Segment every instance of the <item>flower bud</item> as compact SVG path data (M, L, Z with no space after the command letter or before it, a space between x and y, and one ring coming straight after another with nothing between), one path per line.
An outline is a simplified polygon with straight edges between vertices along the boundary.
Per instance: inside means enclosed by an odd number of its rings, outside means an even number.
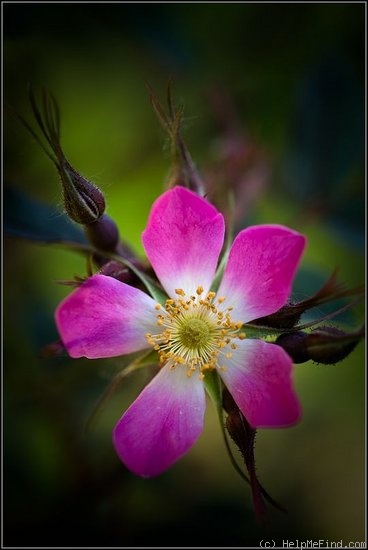
M309 360L310 358L306 348L306 341L308 337L308 334L299 330L298 332L293 332L282 334L278 337L275 343L281 346L288 354L292 359L294 363L303 363Z
M329 364L334 364L346 358L353 350L361 338L363 334L349 334L335 327L323 326L312 331L308 336L306 344L307 350L312 360L318 363Z
M253 323L258 325L284 329L292 328L297 324L302 314L308 310L325 303L355 295L363 294L365 289L361 286L350 289L346 288L345 285L339 283L337 277L337 270L335 270L326 282L314 295L299 302L290 302L286 304L276 312L267 316L254 320Z
M239 450L242 456L249 475L249 482L251 487L253 504L255 515L259 522L265 517L266 508L264 498L273 504L273 500L263 488L257 479L254 451L256 430L250 426L248 422L238 407L230 393L225 387L223 390L223 407L227 415L225 425L230 436Z
M302 363L311 360L317 363L328 364L334 364L346 358L353 350L363 335L363 331L359 331L354 333L348 333L335 327L321 326L308 333L300 331L283 334L277 338L276 343L282 347L288 353L295 363Z
M65 158L60 159L58 168L61 179L63 190L64 205L66 212L73 221L85 225L89 225L94 223L100 219L105 210L105 200L101 191L92 183L79 174L69 163Z
M119 262L114 260L111 260L104 264L101 268L99 272L100 274L112 277L131 286L137 286L139 281L136 275L129 269L125 266Z
M180 185L189 189L202 196L205 196L205 186L195 166L188 149L181 135L181 131L183 116L183 108L174 108L171 92L171 86L169 82L167 90L168 113L166 113L160 101L149 85L147 85L149 92L151 104L162 126L169 136L172 160L171 168L167 180L166 184L168 188Z
M254 320L253 323L262 326L266 326L284 329L290 329L296 325L300 319L301 315L304 311L303 306L296 304L289 303L284 306L274 313L258 319Z
M85 233L90 241L97 249L112 252L115 250L119 242L119 234L118 229L114 221L105 214L104 215L92 223L87 224L85 227Z

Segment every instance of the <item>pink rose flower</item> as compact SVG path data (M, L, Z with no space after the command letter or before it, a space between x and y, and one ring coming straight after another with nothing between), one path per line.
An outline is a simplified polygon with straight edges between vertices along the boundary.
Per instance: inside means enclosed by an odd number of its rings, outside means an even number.
M226 267L217 294L211 289L224 239L225 226L222 214L211 204L191 191L178 186L162 194L154 203L142 239L147 256L168 297L165 303L159 304L147 294L113 278L102 275L93 275L61 303L56 311L56 322L63 343L71 357L103 358L117 356L151 348L158 351L160 370L123 415L116 425L113 434L114 446L121 460L133 472L145 478L158 475L168 468L193 446L203 429L206 399L204 380L208 372L216 370L252 428L277 428L290 426L300 419L300 406L292 384L292 360L280 346L257 339L246 338L246 323L275 312L285 304L290 295L294 276L305 245L305 237L282 225L263 225L248 227L238 234L231 247Z

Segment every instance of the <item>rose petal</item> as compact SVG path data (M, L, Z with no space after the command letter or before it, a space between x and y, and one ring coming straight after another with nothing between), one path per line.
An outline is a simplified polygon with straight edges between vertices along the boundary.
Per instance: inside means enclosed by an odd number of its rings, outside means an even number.
M259 340L250 339L237 342L232 359L224 359L222 363L226 369L218 371L238 406L250 424L254 428L272 428L289 426L296 423L300 417L301 411L298 399L293 388L291 376L292 372L292 361L285 351L279 346Z
M194 374L189 378L186 374L186 369L183 365L172 369L166 365L142 392L121 418L114 429L113 439L116 450L120 458L132 472L144 477L150 477L158 475L168 468L190 449L202 432L204 419L205 405L205 395L203 382Z
M145 337L146 332L157 332L155 301L146 294L111 277L100 275L94 275L61 302L55 313L56 324L62 340L70 356L74 358L85 356L90 359L117 356L134 352L150 347Z
M172 297L176 297L175 289L182 288L188 295L194 294L199 285L203 286L205 291L209 290L216 268L224 237L224 220L222 215L208 202L194 193L182 187L175 187L159 197L153 205L147 226L142 236L143 244L147 255L158 277L166 291Z
M240 232L234 241L230 253L229 258L219 290L219 295L226 296L226 304L233 307L232 320L247 322L272 313L281 308L286 302L291 293L293 279L305 245L306 239L301 234L280 225L261 225L250 227Z

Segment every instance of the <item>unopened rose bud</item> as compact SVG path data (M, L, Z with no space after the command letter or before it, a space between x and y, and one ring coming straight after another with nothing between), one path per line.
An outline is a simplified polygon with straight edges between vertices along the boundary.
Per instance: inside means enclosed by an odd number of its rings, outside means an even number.
M276 502L271 498L258 481L256 470L254 450L256 430L251 427L233 399L229 391L225 387L223 390L223 408L227 414L225 425L230 436L239 450L244 460L249 476L249 482L251 487L254 510L257 520L260 521L265 517L266 508L264 498L268 500L271 504L278 506Z
M180 185L193 191L202 196L206 193L204 184L197 170L181 134L181 130L183 117L183 108L175 108L172 99L170 82L167 89L168 112L166 113L164 108L159 99L149 85L147 85L149 92L151 104L162 126L169 136L171 149L172 165L167 180L167 187L170 188Z
M61 179L63 190L64 205L66 212L71 219L76 222L85 225L93 224L101 218L105 210L105 200L101 191L92 183L79 174L69 163L65 158L60 161L58 168Z
M364 287L360 286L349 289L342 284L338 282L337 275L337 269L326 282L314 295L299 302L290 302L286 304L280 309L274 313L264 317L254 320L253 323L259 325L285 329L290 329L295 326L304 312L322 304L330 302L334 300L364 293Z
M85 233L90 241L97 249L105 251L113 252L116 248L119 242L119 233L115 222L105 214L96 221L85 226Z
M101 274L112 277L120 281L132 286L136 286L138 282L137 276L129 269L118 261L111 260L104 264L101 268L99 272Z
M54 97L50 92L43 89L41 107L36 99L31 86L29 88L29 97L34 116L41 132L48 145L46 147L37 134L23 117L19 116L18 118L27 129L56 167L61 178L65 211L72 220L78 223L85 225L91 224L97 221L103 214L105 210L105 200L101 191L91 182L82 176L71 166L66 157L62 148L60 140L60 114L58 105Z
M283 334L278 337L275 343L281 346L288 354L292 359L294 363L304 363L310 359L306 347L306 341L308 337L307 333L300 331L296 332L292 332Z
M312 360L318 363L329 364L334 364L346 358L353 350L361 338L363 334L350 334L334 327L322 326L312 331L308 336L306 344L307 350Z
M284 306L280 309L274 313L264 317L256 319L253 323L262 326L266 326L284 329L290 329L295 326L298 322L304 310L302 305L289 303Z
M276 340L276 344L280 345L292 358L294 363L302 363L311 360L317 363L328 364L334 364L346 358L353 350L363 335L363 331L359 331L354 333L348 333L335 327L321 326L308 333L300 331L280 335Z

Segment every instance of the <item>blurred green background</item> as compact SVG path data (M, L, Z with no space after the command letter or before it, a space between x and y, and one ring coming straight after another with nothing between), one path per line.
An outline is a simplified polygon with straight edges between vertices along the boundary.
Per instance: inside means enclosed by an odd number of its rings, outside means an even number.
M284 223L308 235L309 244L294 289L298 299L315 292L338 265L340 280L350 286L364 283L364 55L365 3L305 4L88 4L21 4L3 3L4 27L4 100L31 122L26 86L31 81L36 90L43 86L54 92L62 111L62 143L71 164L105 191L109 214L117 221L123 238L142 254L140 239L152 201L162 192L170 166L168 144L150 105L145 81L163 98L168 80L172 79L175 102L185 106L184 137L200 171L215 191L220 205L228 186L235 186L238 197L237 230L253 223ZM95 403L113 375L125 364L122 359L101 360L41 359L40 348L57 338L52 312L69 290L55 281L85 274L85 259L70 251L5 237L4 250L4 545L9 546L258 546L260 540L296 540L363 541L365 536L365 357L362 342L346 360L333 367L306 363L295 367L295 383L305 412L301 424L287 430L263 430L258 434L256 452L259 478L269 492L289 510L286 515L270 509L268 523L259 527L253 519L250 492L230 466L211 403L207 411L205 431L198 443L179 463L157 479L143 480L131 475L118 460L112 447L110 431L150 376L145 371L131 377L112 398L89 433L84 428ZM58 176L49 160L11 113L5 111L5 182L10 187L53 206L50 226L58 223L62 209ZM363 322L363 305L347 313L340 321L353 330ZM17 219L16 204L4 204L4 214Z

